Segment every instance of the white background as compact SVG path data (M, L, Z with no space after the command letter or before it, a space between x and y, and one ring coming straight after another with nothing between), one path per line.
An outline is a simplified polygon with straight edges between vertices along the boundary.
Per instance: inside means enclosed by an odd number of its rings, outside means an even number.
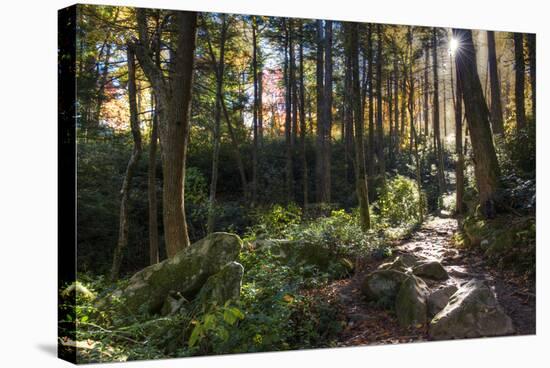
M70 365L55 358L56 342L57 168L56 88L57 60L56 55L57 9L73 3L60 0L35 1L10 0L2 2L0 28L0 247L0 367L62 367ZM511 367L540 366L547 360L550 344L548 272L549 220L545 216L548 209L548 175L545 169L549 155L548 100L549 72L550 12L545 1L466 0L446 1L394 0L331 0L198 0L114 1L100 3L168 8L345 20L372 21L387 23L537 32L538 94L538 149L537 284L537 336L410 344L406 345L316 350L303 352L269 353L127 363L119 366L138 367L206 367L357 366L464 367L487 366Z

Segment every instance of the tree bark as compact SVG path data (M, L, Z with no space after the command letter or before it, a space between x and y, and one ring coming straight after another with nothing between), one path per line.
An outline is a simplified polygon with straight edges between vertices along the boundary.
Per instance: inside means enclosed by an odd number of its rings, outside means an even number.
M473 149L476 181L479 195L481 213L486 217L491 219L496 213L495 205L497 200L500 176L500 172L489 123L489 112L484 97L479 77L477 71L476 56L471 30L453 29L454 38L461 40L461 48L455 57L456 63L457 77L461 91Z
M452 59L450 64L451 70L451 82L453 97L455 116L455 152L457 155L457 159L455 168L456 172L456 213L459 218L463 217L464 207L464 155L462 141L462 92L458 74L456 80L456 86L453 82L453 62Z
M323 182L324 190L324 198L323 202L330 203L331 199L331 141L332 137L331 133L332 129L332 92L333 82L332 51L333 44L332 35L332 21L328 20L325 23L325 49L324 47L325 54L324 63L325 61L324 86L324 116L325 114L324 121L325 126L323 130L325 135L324 140L324 150L323 154L324 162L324 178Z
M253 83L253 138L252 161L252 181L251 186L252 198L252 204L255 205L257 201L258 181L258 156L259 134L259 111L261 108L259 104L260 100L259 95L259 79L257 53L257 35L258 29L256 16L252 16L252 45L253 51L252 55Z
M130 192L133 175L141 154L141 137L138 118L138 111L136 99L136 80L134 52L131 47L127 47L128 73L128 94L130 114L130 123L133 140L134 143L132 153L127 166L120 193L121 197L119 221L119 228L118 241L114 253L110 277L113 282L118 279L123 256L123 252L126 248L128 243L129 227L129 216L128 212Z
M529 62L530 73L531 93L533 122L536 122L536 34L532 33L527 35L527 42Z
M514 33L514 44L515 66L515 90L516 112L517 127L518 131L524 128L526 124L524 93L525 87L525 65L523 53L523 34L519 33Z
M493 31L487 31L488 56L489 66L491 97L490 111L493 134L504 135L504 128L500 85L498 73L498 70L495 41L495 36Z
M156 109L156 103L155 106L155 110L153 113L152 125L149 150L148 171L148 197L149 209L148 207L149 215L149 256L151 265L159 262L158 222L158 217L156 183L156 168L157 154L156 156L158 137L158 115Z
M432 28L432 44L433 50L432 54L433 60L433 83L434 87L433 104L433 120L435 140L435 150L437 157L439 195L441 196L445 191L445 180L443 162L443 151L441 142L440 123L439 96L439 84L438 65L437 44L438 40L437 33L437 28Z
M375 139L374 122L374 104L373 81L373 64L374 60L373 55L373 39L372 41L373 26L369 22L368 29L367 51L368 67L367 71L368 89L368 107L369 105L368 114L368 137L367 160L367 176L372 179L374 177L375 167L375 162L374 158L375 152L375 147L374 143ZM369 198L373 198L375 193L371 190L369 194Z
M300 32L299 55L299 101L300 99L299 107L300 129L301 148L302 170L303 203L304 210L307 207L309 202L308 185L308 172L306 144L306 129L305 102L304 68L304 59L303 46L304 42L303 31L304 31L303 26L300 22Z
M382 188L385 188L385 174L386 168L385 168L384 145L384 135L382 115L382 88L383 84L382 67L382 54L383 50L382 48L383 44L382 39L382 27L379 23L377 26L377 58L376 62L377 74L377 125L376 129L377 131L377 141L376 145L377 149L376 151L379 167L379 174L381 178L381 182Z
M213 150L211 178L209 198L207 226L207 234L214 232L215 222L215 212L219 162L219 156L221 136L221 100L223 97L223 85L224 73L225 53L226 31L226 15L221 13L222 23L220 33L220 54L218 63L215 62L215 58L212 58L212 69L214 72L216 80L216 96L213 133ZM208 39L208 45L211 56L215 55L214 54L209 36Z
M164 231L167 254L170 259L178 252L190 244L186 222L184 198L185 167L189 134L189 119L193 73L197 13L193 12L177 11L175 18L175 22L177 29L176 49L174 53L173 65L170 69L168 78L165 78L163 71L157 67L151 58L147 28L146 9L137 9L137 14L139 41L133 45L138 59L157 96L162 124L159 125L160 140L162 148L163 186L163 213Z
M285 18L284 22L285 32L285 44L284 67L285 93L285 135L286 151L285 174L285 184L286 198L287 202L291 202L293 198L294 185L292 156L293 148L292 117L292 90L289 54L290 54L292 47L292 38L291 22L287 23Z
M324 142L325 135L324 130L325 125L324 120L324 54L323 31L323 27L322 20L317 20L316 38L316 121L317 125L316 160L316 165L315 169L316 173L316 196L318 202L325 202L324 185L324 161L323 156L325 140Z
M355 127L355 161L356 191L359 203L360 219L360 225L363 232L369 231L371 225L370 222L367 173L365 165L364 138L363 129L364 131L364 118L362 106L361 95L359 72L359 62L358 23L351 23L345 22L346 42L346 49L349 61L347 65L351 70L350 74L352 91L351 98L347 100L350 104L349 109L352 114Z

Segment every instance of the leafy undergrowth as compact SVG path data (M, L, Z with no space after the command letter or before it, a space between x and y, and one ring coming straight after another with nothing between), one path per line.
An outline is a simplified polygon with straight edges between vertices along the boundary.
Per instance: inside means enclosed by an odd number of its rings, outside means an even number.
M511 214L505 214L489 220L474 215L467 217L464 221L462 231L455 234L455 242L457 246L481 251L490 264L494 265L501 269L510 269L529 277L534 277L536 272L536 222L534 216L519 216Z
M313 218L303 215L299 206L290 205L285 207L276 205L258 212L256 225L251 227L243 237L245 246L240 255L239 261L245 268L240 300L224 305L201 305L194 302L182 312L167 316L140 314L120 314L114 310L98 310L94 305L94 299L117 287L101 276L79 274L80 286L76 292L76 307L67 302L72 299L62 293L66 318L62 326L76 323L76 337L68 331L63 335L70 337L61 342L65 347L76 346L78 363L151 359L233 353L291 350L336 346L338 336L346 325L334 301L312 291L322 288L331 282L351 276L357 264L367 259L382 259L392 255L391 241L412 233L417 225L415 209L418 205L414 182L401 176L388 181L392 190L381 194L380 200L372 205L372 230L366 233L360 230L357 211L333 210L326 215ZM261 249L255 246L262 239L285 239L292 248L289 257L282 257L270 248Z

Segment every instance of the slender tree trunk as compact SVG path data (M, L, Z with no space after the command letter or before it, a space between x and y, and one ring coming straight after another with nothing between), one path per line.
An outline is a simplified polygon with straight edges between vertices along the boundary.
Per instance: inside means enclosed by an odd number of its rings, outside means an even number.
M349 184L355 180L354 167L355 164L353 154L353 117L352 84L352 59L349 50L345 54L344 84L343 109L343 125L345 133L344 141L346 173L346 179ZM345 37L348 37L345 42L349 42L349 30L345 33ZM363 99L361 99L362 107L363 105ZM350 47L347 43L345 47Z
M415 125L414 112L415 108L414 101L415 97L414 94L415 84L414 71L413 64L414 66L413 49L413 28L409 26L407 36L409 55L409 68L408 72L409 80L409 96L408 107L411 131L411 136L414 141L414 152L416 168L415 172L416 174L416 181L419 201L418 206L418 218L421 224L424 220L424 200L422 191L421 172L421 164L418 146L418 135L416 131Z
M494 134L503 135L504 133L504 127L501 100L500 82L499 81L497 59L495 41L495 36L493 31L487 31L488 56L491 94L491 103L490 108L492 129Z
M215 212L219 162L219 157L221 134L221 100L223 97L223 84L224 74L225 52L226 30L226 15L221 13L222 21L220 36L220 52L219 63L216 63L214 56L212 59L212 68L216 77L216 96L214 120L213 139L213 148L212 169L209 198L207 226L207 233L210 234L214 232L215 222ZM211 55L214 55L211 45L211 42L209 38L208 42Z
M433 62L433 82L434 86L433 107L433 117L435 141L435 147L437 158L439 193L440 197L445 191L445 180L443 162L443 151L441 142L440 123L439 96L439 84L438 65L437 44L438 40L437 33L437 29L433 28L432 32Z
M303 206L305 210L309 204L308 183L308 174L306 137L306 132L305 99L304 74L304 60L303 45L304 41L303 34L303 26L300 22L300 33L299 56L299 90L300 94L299 97L300 101L299 106L300 130L301 145L302 173L303 201Z
M363 138L364 120L361 97L359 73L358 42L358 23L345 23L346 30L349 35L346 39L346 50L351 63L347 63L351 70L352 98L347 100L353 105L353 112L352 114L355 125L355 162L356 190L358 198L360 214L360 223L362 231L366 233L370 228L369 200L368 195L368 183L365 162L365 158Z
M457 155L457 160L455 168L456 170L456 213L459 218L463 217L464 207L464 154L462 144L462 92L458 74L456 80L456 88L454 86L453 79L453 63L452 59L450 64L451 68L451 86L456 89L453 91L453 96L455 116L455 151Z
M317 131L316 154L316 194L318 202L322 202L325 200L324 187L324 162L323 157L325 140L324 142L325 135L324 130L325 125L324 120L324 54L323 31L323 20L317 20L317 30L316 73L316 115Z
M259 87L258 74L257 47L257 20L255 16L252 17L252 40L253 56L252 60L253 78L253 92L254 96L253 109L253 139L252 162L252 181L251 185L252 197L252 204L255 205L257 201L258 181L258 156L259 134L259 110L261 109L259 105Z
M424 70L424 100L423 98L424 108L423 110L424 114L424 133L427 138L429 135L429 46L427 41L424 48L424 63L425 61Z
M110 278L114 281L118 279L123 256L123 252L128 243L129 225L129 216L128 212L130 192L133 175L141 154L141 137L138 118L138 112L136 98L136 84L135 61L134 52L130 46L127 50L128 68L128 92L130 112L130 122L134 145L131 156L128 163L120 194L121 194L118 241L114 252L112 268L111 269Z
M461 40L460 52L455 55L457 75L462 93L466 117L470 133L474 157L475 173L480 203L480 208L485 217L492 218L496 214L495 203L497 199L497 193L499 186L500 172L489 123L489 112L484 98L480 80L477 71L476 56L471 30L453 29L454 38Z
M536 34L532 33L527 35L527 42L529 62L530 73L531 93L533 122L536 122Z
M377 70L377 137L377 155L379 166L379 173L381 177L381 182L382 188L385 188L385 174L386 168L385 168L384 145L384 135L382 115L382 88L383 84L382 69L382 52L383 52L382 48L383 44L382 39L382 27L379 23L377 26L377 60L376 64Z
M149 147L148 170L148 200L149 206L148 210L149 222L149 257L151 265L159 262L159 249L158 226L158 207L156 181L157 156L158 134L159 117L158 104L154 91L151 92L151 106L155 108L152 114L150 143ZM160 33L157 32L157 38L155 54L155 65L160 69ZM160 19L157 15L156 22L156 27L158 31Z
M514 33L515 77L515 90L516 112L517 129L520 130L524 128L526 123L524 93L525 87L525 65L523 53L523 34L519 33Z
M285 50L284 63L285 95L285 131L286 153L285 176L285 184L286 198L287 202L291 202L293 198L293 164L292 160L293 144L292 121L292 89L290 68L289 53L291 53L292 45L292 33L285 19L284 23L285 31Z
M325 116L324 120L325 126L324 130L325 136L324 140L325 142L323 155L324 157L324 193L325 195L324 202L330 203L331 199L331 161L332 119L332 104L333 100L332 95L333 80L332 51L333 44L332 37L332 21L328 20L325 23L325 56L324 60L325 64L324 99Z
M393 107L392 84L392 80L391 75L387 80L387 99L388 109L389 131L389 137L388 152L389 166L392 167L394 158L393 155L394 151L393 150L393 140L394 136L393 117Z
M158 137L158 114L156 110L156 104L153 116L149 150L148 173L148 192L149 214L149 246L150 264L155 264L159 262L158 222L156 180L156 156Z
M368 178L373 178L374 176L375 163L374 156L375 152L374 139L374 104L373 81L373 57L372 24L368 24L367 54L368 64L367 74L368 86L368 102L369 107L368 114L368 135L367 166ZM373 197L374 192L372 190L369 194L369 198Z
M394 121L395 127L394 132L395 138L394 136L395 153L399 153L400 146L399 123L399 71L397 59L397 55L394 55L394 82L393 86L394 90L393 94L394 94Z

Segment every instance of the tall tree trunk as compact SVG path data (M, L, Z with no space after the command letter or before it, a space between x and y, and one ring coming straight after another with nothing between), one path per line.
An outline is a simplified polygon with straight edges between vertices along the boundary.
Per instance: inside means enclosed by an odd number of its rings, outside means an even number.
M325 198L324 189L324 162L323 157L325 140L324 142L325 135L324 130L325 125L324 120L324 54L323 31L323 20L317 20L316 45L317 48L316 53L316 118L317 128L316 157L316 196L318 202L323 202Z
M158 137L158 115L156 105L153 113L151 133L149 149L148 170L148 202L149 206L148 210L149 222L149 256L151 265L159 262L158 222L156 180L157 147Z
M477 72L476 55L471 30L453 29L454 38L461 40L461 47L455 58L456 62L457 76L462 94L466 117L468 124L474 156L475 173L480 203L481 212L488 218L494 217L500 178L500 172L489 123L489 112L484 98L480 80Z
M531 33L527 35L527 42L529 62L530 74L532 109L533 122L536 122L536 34Z
M520 130L524 128L526 123L524 93L525 87L525 65L523 51L523 34L519 33L514 33L514 44L515 66L515 90L516 112L517 129Z
M352 114L355 125L355 162L356 190L358 198L360 215L360 225L363 232L370 230L370 221L368 191L368 183L365 162L364 144L363 139L364 120L361 97L359 71L359 64L358 23L345 23L347 33L346 42L346 52L350 61L347 66L351 69L352 98L347 100L352 104L353 110Z
M424 52L424 88L423 93L424 91L424 96L423 100L424 106L423 110L424 116L423 118L424 122L424 133L427 138L429 135L429 46L427 42L425 43Z
M437 157L437 165L439 192L440 197L445 191L445 180L443 162L443 150L441 142L440 123L439 96L439 85L437 45L438 41L437 32L437 28L433 28L432 32L433 62L433 83L434 87L433 106L433 117L435 141L435 150Z
M285 35L285 44L284 67L285 93L285 141L286 145L285 176L285 184L286 198L287 202L291 202L293 198L294 183L293 174L293 164L292 160L293 144L292 121L292 89L290 68L289 54L292 47L292 33L288 24L284 19Z
M132 153L127 166L125 175L120 193L121 195L119 223L119 228L118 241L114 253L110 277L113 281L118 279L123 256L123 250L127 247L129 230L129 218L128 211L130 191L133 174L139 160L141 153L141 137L138 118L138 111L136 99L136 84L135 61L134 52L131 47L127 47L128 73L128 94L130 113L130 125L134 143Z
M415 80L414 76L413 37L413 27L408 27L407 37L409 56L408 58L409 62L409 68L408 72L409 80L409 96L408 107L411 131L411 136L414 141L414 152L416 168L416 180L418 195L418 219L421 224L424 220L424 200L422 191L421 172L421 164L418 146L419 140L415 125L414 112L415 108L414 101L415 97L414 94L415 86L414 82Z
M207 233L210 234L214 232L215 222L215 212L219 162L219 157L221 134L221 100L223 97L223 86L224 72L225 52L226 30L226 15L221 13L222 21L220 36L220 52L219 63L215 63L215 58L212 58L212 66L216 79L216 96L214 122L213 137L213 152L211 177L208 212L207 227ZM211 45L211 40L208 38L208 43L211 56L214 55Z
M353 154L353 117L352 82L352 60L350 51L346 49L345 58L343 104L343 125L345 134L344 139L345 156L346 176L346 181L351 184L354 180L354 166L355 164ZM346 40L349 44L349 30L347 30L345 34ZM362 108L363 106L363 98L361 98ZM345 48L350 46L346 43Z
M303 26L300 22L300 32L299 55L299 107L300 129L301 148L302 170L303 203L304 210L306 209L309 203L308 184L308 174L306 137L306 132L305 99L304 72L304 56L303 49L304 37L303 33L304 31Z
M382 51L383 53L382 44L383 46L382 37L382 27L379 23L377 26L377 59L376 63L377 71L377 138L377 155L379 166L379 172L381 179L381 183L383 190L385 187L385 174L386 168L385 168L384 145L384 135L382 115L382 88L383 84L382 69Z
M154 91L151 92L151 106L155 108L152 113L151 129L151 133L149 149L148 168L148 200L149 206L148 210L149 222L149 257L151 265L158 263L160 261L159 254L158 219L158 206L156 182L157 155L159 115L158 108L158 103ZM155 64L159 69L161 64L160 38L159 25L161 20L157 13L156 22L156 49L154 50Z
M389 137L388 152L389 166L392 167L394 157L393 156L394 151L393 148L394 129L393 124L393 110L392 81L391 72L390 76L387 80L387 93L386 91L387 97L388 110L389 130Z
M324 60L325 64L324 85L324 100L325 116L324 121L325 125L324 130L325 136L324 140L325 142L323 155L324 159L324 191L325 197L323 202L330 203L331 199L331 161L332 119L332 104L333 100L332 96L333 78L332 53L333 42L332 39L332 21L328 20L325 23L325 56Z
M453 82L453 62L452 59L450 64L451 70L451 82L453 97L455 116L454 115L455 123L455 152L457 155L457 160L455 168L456 172L456 213L459 218L463 217L464 207L464 155L462 141L462 92L458 74L456 80L456 86Z
M375 159L374 161L375 150L374 109L373 75L373 65L374 61L373 52L373 29L373 25L369 23L368 28L367 53L368 65L367 73L368 87L368 99L369 103L368 118L368 138L367 161L367 176L372 179L374 177L375 169ZM369 193L369 198L374 198L374 192L372 189Z
M395 138L394 136L395 153L399 153L400 146L399 123L399 70L398 65L397 56L395 53L394 58L394 82L393 86L394 90L393 92L394 96L394 121L395 127L394 132Z
M253 79L253 138L252 161L252 181L251 186L252 198L252 204L255 205L257 201L258 181L258 155L259 133L259 112L260 108L259 103L259 84L258 77L257 42L257 19L254 15L252 18L252 43L253 55L252 59Z
M294 34L294 23L292 18L290 18L289 22L289 80L291 95L292 124L291 146L294 155L298 134L298 98L296 78L296 64Z
M144 72L154 88L158 101L162 124L159 125L160 140L162 148L163 186L163 213L164 231L167 254L170 258L190 244L187 228L185 212L184 197L185 167L189 134L189 119L193 74L197 13L181 11L176 13L175 22L177 29L177 37L173 60L173 65L169 73L169 78L165 79L163 71L158 68L152 60L147 31L146 9L137 9L139 43L133 43L137 57Z
M491 102L490 109L492 129L494 134L503 135L504 131L503 115L501 101L501 94L496 53L495 36L493 31L487 31L488 57L489 67L491 98Z

